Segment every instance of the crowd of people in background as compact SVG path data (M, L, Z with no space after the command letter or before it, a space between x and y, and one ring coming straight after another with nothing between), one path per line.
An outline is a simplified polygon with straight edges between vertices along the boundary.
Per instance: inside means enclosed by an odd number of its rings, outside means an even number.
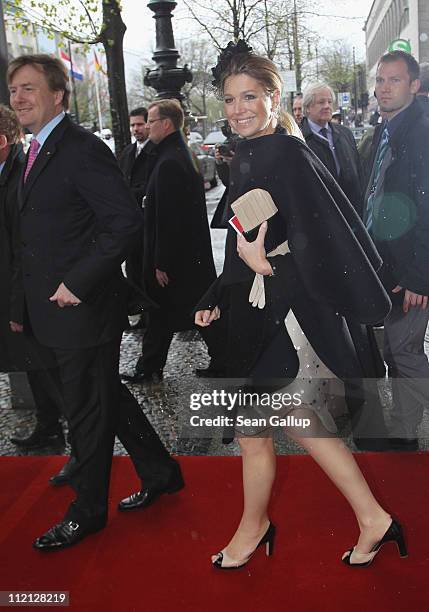
M327 83L312 83L293 99L292 116L280 121L278 87L246 68L219 87L228 120L223 129L227 140L214 150L218 174L226 188L210 225L228 230L224 274L216 279L206 207L204 182L183 133L185 115L178 100L158 100L130 112L130 130L134 141L116 157L101 139L73 123L67 112L70 94L67 74L60 60L47 55L24 55L12 61L7 72L11 109L0 106L0 283L0 371L26 371L36 406L36 427L28 437L12 436L13 443L24 450L64 443L61 416L67 421L71 455L67 464L51 480L51 485L70 484L77 494L61 520L33 542L38 551L57 550L74 544L107 524L107 504L114 439L117 435L128 452L142 484L140 489L118 503L121 511L145 508L166 493L173 493L185 486L178 462L172 458L125 383L160 385L173 335L179 331L196 329L194 317L210 358L209 367L195 371L199 377L295 378L298 365L295 348L282 322L295 303L294 314L317 355L343 383L356 447L361 450L419 450L418 431L428 399L429 363L423 347L429 316L429 64L419 66L411 54L398 50L384 55L378 64L375 89L378 107L360 144L335 109L335 93ZM252 247L229 226L233 202L256 186L270 192L277 204L287 193L287 254L265 258L265 224ZM274 530L266 515L269 486L252 537L246 539L246 516L229 546L212 559L216 568L244 566L256 546L273 541ZM368 565L384 531L394 529L389 537L402 544L400 526L390 520L365 488L366 500L384 527L373 541L364 528L356 553L349 551L344 560L350 565ZM142 348L133 372L119 372L119 355L122 333L129 325L128 316L138 314L143 332ZM390 423L386 423L375 380L385 375L385 363L392 381L393 399ZM250 308L247 295L257 273L267 307ZM241 446L249 463L272 452L265 443L255 456L245 440ZM384 361L378 351L373 326L384 327ZM346 493L359 518L358 498L366 485ZM350 276L337 276L337 260L349 263ZM20 137L24 128L33 135L26 155ZM282 273L298 292L283 295ZM322 241L318 219L331 228ZM313 313L308 303L323 294ZM249 80L247 93L240 88L247 73ZM267 136L274 147L261 151ZM339 487L342 480L325 468ZM240 48L244 67L250 57ZM260 75L274 72L267 64Z

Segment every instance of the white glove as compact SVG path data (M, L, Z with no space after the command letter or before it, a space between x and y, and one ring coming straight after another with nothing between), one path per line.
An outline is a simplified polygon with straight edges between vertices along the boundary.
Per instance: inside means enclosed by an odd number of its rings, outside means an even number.
M249 296L249 301L253 307L257 307L262 310L265 306L265 296L264 279L263 275L256 273Z

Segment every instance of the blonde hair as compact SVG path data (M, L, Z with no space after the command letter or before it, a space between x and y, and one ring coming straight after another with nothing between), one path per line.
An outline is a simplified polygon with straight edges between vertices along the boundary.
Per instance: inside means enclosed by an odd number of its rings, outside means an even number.
M245 74L253 78L259 82L264 89L267 95L272 95L277 89L281 94L283 85L281 77L275 64L267 58L249 53L239 53L232 56L230 61L220 75L219 84L217 88L219 95L223 95L224 87L226 79L236 75ZM293 117L287 111L279 110L278 115L278 119L279 125L285 129L288 134L304 140L301 132Z
M305 141L301 131L294 118L288 112L281 110L279 114L279 124L284 128L285 128L288 134L296 137L303 141Z
M320 82L309 85L305 90L303 94L303 112L305 116L308 116L308 109L315 101L316 94L321 90L324 89L328 90L332 98L333 105L335 102L335 94L331 86L326 83Z

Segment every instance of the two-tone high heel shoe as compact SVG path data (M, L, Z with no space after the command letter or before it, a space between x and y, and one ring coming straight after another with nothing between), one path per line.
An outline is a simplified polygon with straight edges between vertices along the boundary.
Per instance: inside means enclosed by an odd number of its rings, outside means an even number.
M355 551L355 547L348 551L343 555L342 560L345 564L354 567L366 567L370 565L375 556L382 546L388 542L395 542L397 546L401 558L404 558L408 556L407 549L405 542L402 526L393 518L389 527L380 541L375 544L369 553L359 553L360 557L362 558L366 557L366 560L362 562L353 562L353 552Z
M239 569L245 566L259 547L265 544L266 546L266 555L270 557L273 553L276 529L274 525L270 522L266 532L257 545L253 552L245 558L240 560L235 560L228 556L225 549L218 553L217 552L216 558L212 562L213 568L224 570L234 570Z

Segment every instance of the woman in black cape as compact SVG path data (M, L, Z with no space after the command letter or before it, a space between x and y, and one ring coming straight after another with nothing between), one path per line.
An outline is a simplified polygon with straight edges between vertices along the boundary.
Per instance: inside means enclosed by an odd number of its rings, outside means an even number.
M366 324L373 324L383 319L391 306L374 270L380 265L380 260L361 222L331 175L300 139L296 126L289 116L280 114L281 79L275 66L270 60L254 55L246 44L240 40L223 51L213 72L216 86L224 101L226 115L233 130L245 139L238 146L232 163L229 202L256 188L263 189L271 195L278 211L267 223L262 223L255 241L249 242L229 228L223 273L200 302L195 317L196 325L207 326L220 319L226 320L229 353L228 373L230 377L247 377L257 387L269 379L293 379L299 370L299 358L283 321L291 308L318 356L337 377L345 379L364 375L344 317ZM376 501L352 455L341 440L330 435L320 422L310 438L297 426L288 428L286 432L307 450L349 502L357 518L360 533L357 545L343 555L343 562L354 567L366 567L386 541L396 541L402 555L406 554L401 526ZM213 567L220 569L236 569L245 565L258 547L266 543L268 555L272 551L275 529L268 516L267 510L275 474L275 454L271 436L239 435L243 461L244 508L239 526L227 546L212 557ZM265 247L273 241L282 227L289 253L267 258ZM248 300L257 273L262 280L254 306ZM315 407L308 404L294 410L296 415L314 415ZM316 335L310 324L313 309L319 322Z

